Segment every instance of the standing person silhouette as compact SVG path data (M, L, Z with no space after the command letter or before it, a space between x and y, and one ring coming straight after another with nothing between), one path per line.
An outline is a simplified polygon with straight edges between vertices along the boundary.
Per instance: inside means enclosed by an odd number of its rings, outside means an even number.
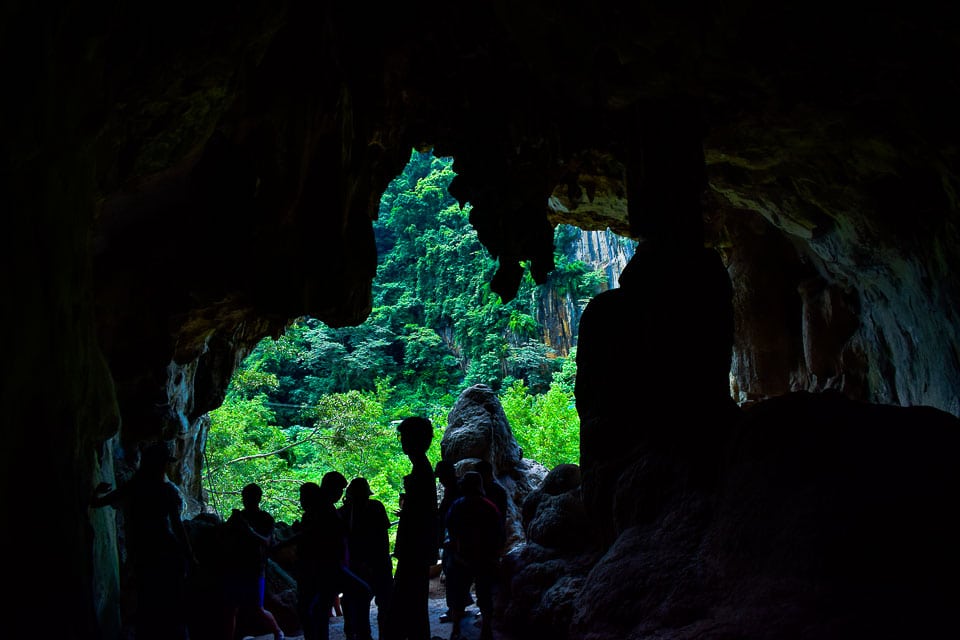
M438 561L438 518L437 491L433 468L426 454L433 438L433 426L430 420L417 416L402 419L397 428L402 448L412 465L411 472L404 477L404 497L400 511L394 551L397 562L388 625L388 640L430 640L429 601L429 570Z
M343 580L343 570L346 563L346 531L334 505L340 498L347 483L345 477L337 471L330 471L324 475L319 486L313 482L306 482L300 485L300 501L303 514L300 521L293 524L294 534L281 544L296 544L295 577L297 581L297 607L304 633L304 640L329 640L329 617Z
M380 638L384 636L384 629L392 588L392 566L388 537L390 522L384 505L378 500L371 498L372 494L368 481L362 477L352 479L346 490L343 503L338 511L346 529L348 550L348 568L370 587L366 588L355 580L348 580L344 587L343 602L344 630L347 640L372 640L370 617L371 599L375 598Z
M475 466L475 470L480 474L483 481L483 490L484 496L490 500L497 508L500 512L504 527L506 529L506 521L508 509L508 496L505 487L498 482L494 476L492 463L488 460L484 459L480 459Z
M438 545L441 555L441 566L446 584L446 595L447 611L440 615L439 622L444 623L451 621L451 603L454 602L458 605L469 606L473 601L469 594L456 594L451 590L452 586L463 583L452 576L456 569L451 563L452 552L449 548L449 537L444 524L447 512L455 500L461 496L455 465L450 460L442 459L436 463L435 474L443 490L443 494L438 509L439 524L438 531Z
M187 638L185 591L188 570L196 561L181 517L182 499L177 487L166 479L167 464L175 459L164 442L157 442L146 447L141 453L139 467L129 481L108 492L109 484L101 483L96 489L89 505L95 508L110 506L119 507L123 515L127 549L133 568L136 587L135 634L137 640L179 640Z
M259 485L252 483L243 487L241 491L243 510L234 509L226 523L227 547L228 555L224 571L225 625L224 640L233 640L236 630L236 620L240 609L249 609L270 629L276 640L284 640L284 635L272 613L264 608L264 599L266 568L269 551L274 543L275 518L259 507L263 492Z
M462 496L453 503L446 516L446 526L449 534L452 553L451 563L458 568L454 574L459 584L449 586L457 594L469 593L471 583L475 585L478 606L482 615L481 640L492 640L493 592L498 577L500 554L505 542L505 535L502 516L494 503L484 496L484 486L481 474L475 471L466 472L460 482ZM461 603L451 602L451 615L453 626L450 638L454 640L461 637L460 623L465 605Z

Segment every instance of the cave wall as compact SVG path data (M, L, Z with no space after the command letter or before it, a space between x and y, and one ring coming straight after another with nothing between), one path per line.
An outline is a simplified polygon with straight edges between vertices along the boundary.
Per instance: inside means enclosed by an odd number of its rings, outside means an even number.
M117 552L107 515L86 508L89 488L134 464L138 442L159 437L174 441L183 463L177 479L195 500L205 412L219 404L234 364L262 337L279 334L291 319L307 313L337 327L365 319L376 258L370 225L381 192L416 147L455 157L453 195L473 204L472 223L502 267L491 286L508 298L526 260L538 281L551 268L551 227L560 221L637 237L639 219L668 215L657 184L677 167L647 151L677 131L704 142L706 244L722 251L740 304L734 388L748 400L792 389L840 389L869 402L929 405L959 415L960 363L957 201L957 12L925 1L888 11L878 6L850 16L803 3L772 5L748 1L722 8L703 2L592 3L569 8L551 3L386 6L373 13L366 6L293 0L285 3L169 3L151 7L105 3L6 3L0 49L11 95L3 102L4 296L10 336L3 381L5 464L2 484L10 515L51 532L53 542L30 538L16 561L40 557L44 570L22 571L13 607L33 612L39 600L66 605L62 616L50 621L51 634L66 638L110 637L117 626Z

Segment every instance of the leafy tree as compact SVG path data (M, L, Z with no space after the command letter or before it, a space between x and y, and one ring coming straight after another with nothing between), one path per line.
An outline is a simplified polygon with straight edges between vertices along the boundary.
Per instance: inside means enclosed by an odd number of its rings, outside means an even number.
M262 393L246 400L238 394L229 395L222 406L210 414L211 421L206 446L206 458L204 466L204 485L209 502L222 516L228 515L233 508L241 508L240 489L249 482L257 482L264 490L262 506L276 516L289 517L298 511L299 507L295 496L300 481L292 471L284 454L288 444L286 433L273 423L274 414L266 405L266 396Z
M336 469L351 477L363 474L390 511L394 509L408 465L395 436L396 422L412 414L430 417L437 430L429 456L436 461L449 410L465 386L481 382L499 391L511 425L527 456L550 466L578 460L579 424L573 401L574 357L562 357L544 345L537 317L538 295L562 295L584 304L606 282L603 273L567 256L580 235L577 229L562 225L555 230L556 268L545 285L537 287L527 272L517 296L506 304L488 287L498 264L480 243L469 221L470 205L461 206L447 191L455 175L452 160L414 151L405 170L386 188L373 229L379 257L370 316L361 326L333 329L308 316L295 321L278 340L266 339L255 347L236 372L222 407L211 413L204 484L211 503L223 516L239 503L239 490L252 480L264 487L264 507L288 523L300 517L297 490L303 480L317 481L327 470Z
M501 402L514 434L526 457L533 459L550 468L563 463L579 463L579 417L576 411L573 393L559 385L552 385L545 394L531 396L522 380L516 380L501 396Z

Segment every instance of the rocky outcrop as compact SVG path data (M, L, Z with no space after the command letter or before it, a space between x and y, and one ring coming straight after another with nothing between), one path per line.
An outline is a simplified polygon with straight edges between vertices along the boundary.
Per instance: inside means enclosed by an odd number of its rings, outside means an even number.
M540 546L568 551L573 550L579 551L594 546L596 541L584 507L581 492L581 475L578 465L569 463L560 465L550 471L536 489L528 494L521 505L523 527L526 541Z
M578 607L582 606L581 591L586 581L587 574L600 555L598 541L583 504L581 492L581 474L577 464L561 464L551 470L536 489L526 496L522 506L525 543L513 547L503 560L504 577L497 600L498 620L500 626L516 637L566 637L569 633L569 625Z
M638 454L623 477L630 476L630 501L619 500L618 528L616 542L600 552L564 532L575 520L576 509L552 510L548 491L558 467L527 500L532 524L555 516L552 527L528 527L529 541L509 556L511 583L503 603L505 624L517 638L540 633L556 637L700 639L741 638L898 638L911 635L936 637L952 626L950 602L959 594L953 578L960 565L960 555L952 541L951 515L945 506L955 500L958 472L950 458L960 438L960 420L946 413L927 408L882 407L851 401L838 394L799 393L761 402L746 410L715 456L707 460L681 448L670 453L654 446ZM567 497L566 483L549 492Z
M441 441L441 458L454 463L458 477L474 469L478 460L487 460L493 467L494 478L506 489L508 500L506 518L506 539L505 548L509 549L524 540L521 506L528 495L543 479L547 471L540 463L522 457L522 451L514 437L508 421L496 393L486 385L478 384L465 389L460 395L448 416L448 424Z

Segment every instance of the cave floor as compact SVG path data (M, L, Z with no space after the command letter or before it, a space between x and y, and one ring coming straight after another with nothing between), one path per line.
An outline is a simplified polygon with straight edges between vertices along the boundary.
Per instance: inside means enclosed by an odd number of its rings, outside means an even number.
M439 617L446 611L446 607L444 586L440 578L431 579L429 610L432 638L446 640L450 637L452 630L452 623L441 623ZM468 616L461 622L461 637L465 640L479 640L480 634L480 621L478 609L473 605L467 609ZM343 628L343 618L340 616L330 617L329 634L329 640L346 640ZM376 606L371 606L371 623L374 640L379 640L379 635L376 626ZM255 636L248 636L243 640L273 640L272 634ZM493 636L495 640L510 640L495 630ZM303 635L286 635L287 640L303 640Z

